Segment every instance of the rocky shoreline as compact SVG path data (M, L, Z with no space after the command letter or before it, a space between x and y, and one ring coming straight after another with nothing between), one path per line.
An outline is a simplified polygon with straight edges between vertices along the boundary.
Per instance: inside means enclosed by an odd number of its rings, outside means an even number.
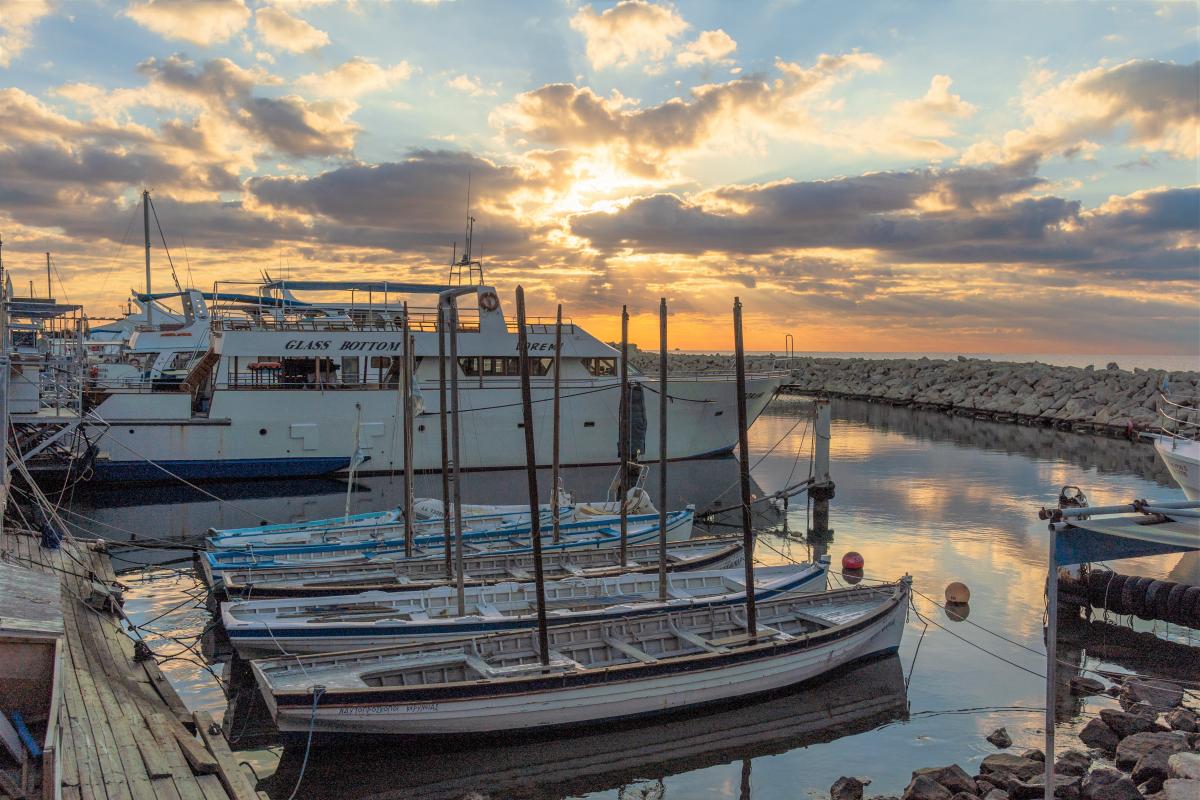
M954 360L926 359L798 358L783 359L772 356L754 356L747 359L748 371L785 370L790 374L789 383L793 391L935 410L962 416L1115 436L1124 436L1159 427L1157 404L1165 380L1172 394L1195 395L1200 392L1200 371L1185 372L1135 368L1129 371L1112 362L1103 369L1055 366L1037 362L1021 363L959 357ZM674 374L730 372L733 368L733 357L725 354L701 355L670 353L668 369ZM633 364L651 376L658 373L657 354L640 352L630 356Z
M1195 709L1184 706L1185 694L1180 687L1169 682L1106 674L1112 684L1079 675L1071 680L1072 695L1108 695L1116 698L1122 708L1105 708L1080 731L1079 738L1086 748L1060 751L1055 763L1054 796L1063 800L1198 800L1200 796L1200 720ZM957 764L915 770L901 797L877 795L868 800L1040 800L1045 794L1045 753L1035 748L1011 753L1012 741L1003 728L986 737L999 751L983 758L974 776ZM863 800L864 787L870 784L869 776L840 777L830 789L830 800Z

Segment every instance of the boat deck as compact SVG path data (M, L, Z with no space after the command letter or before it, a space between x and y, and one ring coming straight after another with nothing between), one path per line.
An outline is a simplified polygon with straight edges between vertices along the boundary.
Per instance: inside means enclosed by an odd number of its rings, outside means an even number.
M136 661L133 641L122 629L118 617L109 610L97 610L83 601L104 597L103 587L117 582L109 558L102 550L80 541L64 541L58 550L42 549L38 538L30 533L6 531L0 535L0 552L11 562L56 575L61 584L64 637L59 728L62 736L55 754L58 759L62 798L76 800L259 800L249 775L237 762L212 718L205 712L190 713L154 660ZM52 788L44 796L55 797Z

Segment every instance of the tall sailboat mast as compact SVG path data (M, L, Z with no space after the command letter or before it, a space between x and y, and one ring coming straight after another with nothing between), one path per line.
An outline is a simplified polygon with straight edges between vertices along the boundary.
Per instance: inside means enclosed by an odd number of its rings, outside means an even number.
M144 223L145 258L145 290L148 297L146 304L146 325L153 325L153 301L149 296L151 292L151 255L150 250L151 246L149 222L149 190L144 188L142 195Z

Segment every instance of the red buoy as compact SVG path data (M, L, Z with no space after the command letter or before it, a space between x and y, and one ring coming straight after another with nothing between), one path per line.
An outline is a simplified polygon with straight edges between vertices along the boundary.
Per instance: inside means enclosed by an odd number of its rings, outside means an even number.
M842 566L844 570L863 570L865 562L863 556L856 551L850 551L845 554L842 559Z

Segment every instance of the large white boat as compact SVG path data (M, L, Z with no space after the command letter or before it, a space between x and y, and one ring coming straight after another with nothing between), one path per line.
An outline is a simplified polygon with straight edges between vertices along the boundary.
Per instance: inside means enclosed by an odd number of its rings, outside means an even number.
M317 475L346 470L354 459L358 472L392 472L403 468L401 375L404 344L402 300L409 300L408 317L415 355L413 467L419 471L440 469L438 302L462 304L457 313L457 369L463 470L525 466L515 324L505 318L497 292L490 286L442 286L385 282L267 281L250 296L213 292L214 297L237 296L226 308L213 308L209 348L177 385L161 381L126 387L97 387L88 422L96 448L95 475L100 480L150 480ZM533 396L538 465L551 463L553 362L561 358L561 462L566 465L618 463L619 353L569 321L563 324L561 352L555 353L555 323L532 318L527 331L534 369ZM669 458L678 459L728 453L737 443L735 380L724 376L679 377L669 379ZM631 395L634 448L645 459L657 459L659 382L633 373ZM783 381L781 375L751 375L746 383L749 420L761 414ZM294 291L320 294L313 303L296 301ZM327 299L331 294L350 295L348 304Z

